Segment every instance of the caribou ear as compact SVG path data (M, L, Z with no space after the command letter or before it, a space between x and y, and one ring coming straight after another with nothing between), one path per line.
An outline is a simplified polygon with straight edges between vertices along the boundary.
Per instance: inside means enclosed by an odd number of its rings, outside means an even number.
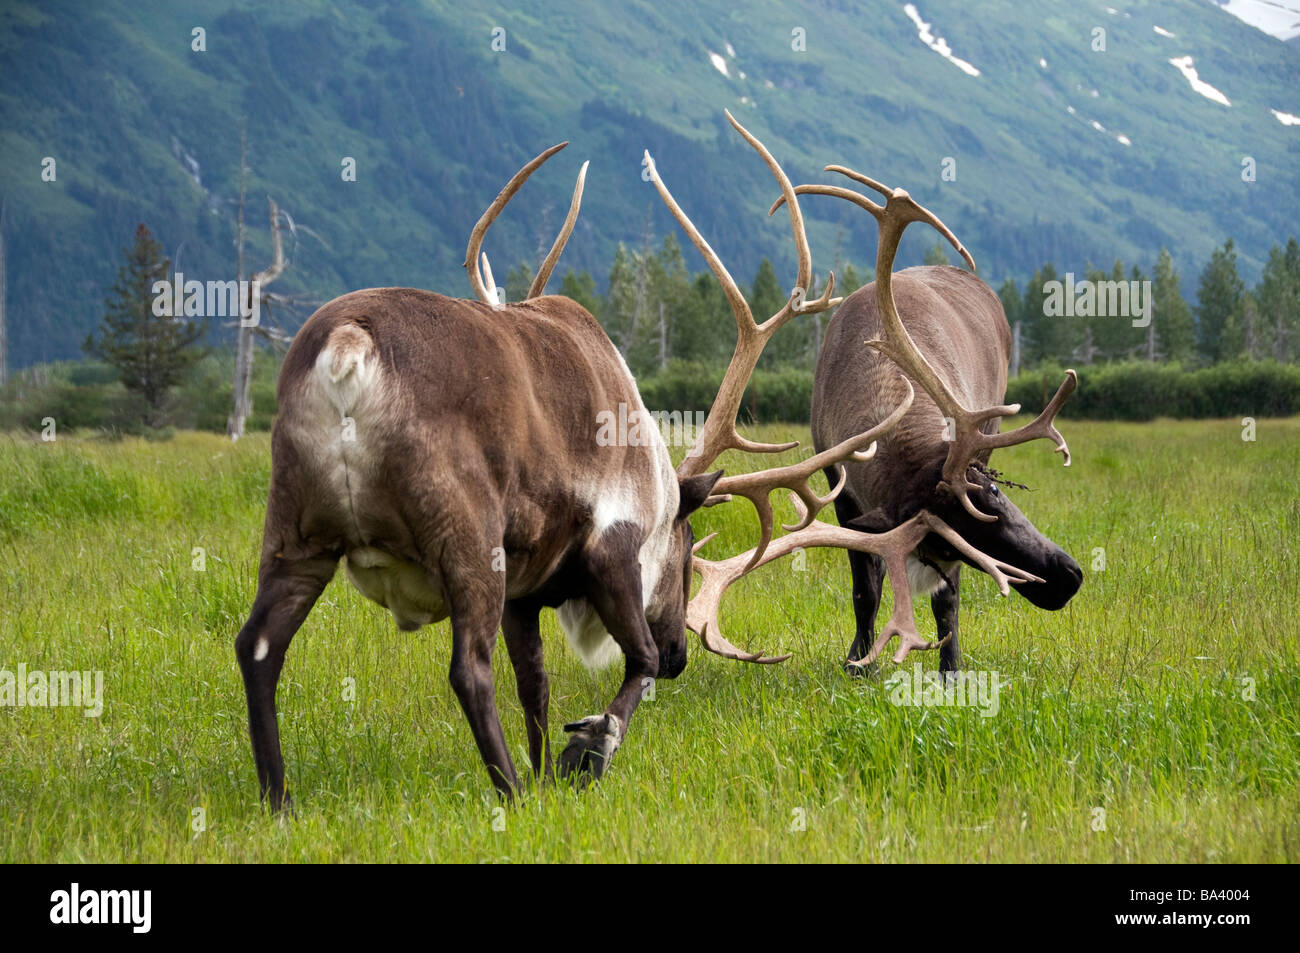
M723 474L724 470L719 470L712 473L702 474L679 480L679 507L677 516L679 520L687 517L701 507L709 496L714 486Z

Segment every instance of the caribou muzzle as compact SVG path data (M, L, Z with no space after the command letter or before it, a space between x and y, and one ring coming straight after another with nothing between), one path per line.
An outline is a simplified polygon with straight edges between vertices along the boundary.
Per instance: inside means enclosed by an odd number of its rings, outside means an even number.
M1080 588L1083 580L1083 573L1077 562L1061 548L1054 547L1043 567L1024 567L1042 578L1044 582L1012 584L1012 588L1038 608L1049 610L1058 610L1065 606Z

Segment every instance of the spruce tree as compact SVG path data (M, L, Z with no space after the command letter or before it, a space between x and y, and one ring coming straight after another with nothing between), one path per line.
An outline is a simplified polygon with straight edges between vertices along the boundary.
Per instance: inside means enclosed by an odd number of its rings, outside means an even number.
M779 334L774 335L760 359L759 367L770 368L795 363L802 363L811 348L810 323L805 316L796 316L787 323ZM756 273L748 300L755 319L759 324L781 310L789 298L788 293L783 289L770 260L764 257Z
M1235 248L1232 239L1228 239L1221 249L1216 248L1201 275L1197 299L1198 347L1203 357L1212 364L1239 356L1244 346L1241 318L1244 284L1237 273Z
M578 302L594 316L598 316L602 311L603 299L596 287L595 281L592 275L585 270L577 274L570 268L566 273L562 281L559 294Z
M1287 257L1296 242L1292 237L1285 252L1275 244L1271 250L1255 292L1259 305L1261 352L1279 361L1287 361L1295 351L1295 336L1300 326L1300 274L1293 274L1288 267Z
M105 300L106 311L97 332L91 332L82 348L117 368L124 387L142 397L145 407L141 418L147 427L156 428L163 423L170 390L179 383L187 370L203 357L203 351L195 345L205 330L203 324L172 313L174 299L170 290L165 291L166 304L155 309L155 283L169 280L170 263L146 226L142 222L136 229L134 246L124 250L127 260L120 269L111 293Z
M944 243L937 242L927 248L924 254L923 264L928 266L947 265L951 265Z
M517 265L511 268L507 274L505 283L503 287L506 302L520 302L526 299L534 277L532 266L528 263L522 261Z
M1152 322L1155 329L1157 357L1170 362L1185 363L1193 357L1196 347L1195 325L1191 310L1181 293L1179 276L1174 267L1172 256L1163 246L1155 266L1152 290Z

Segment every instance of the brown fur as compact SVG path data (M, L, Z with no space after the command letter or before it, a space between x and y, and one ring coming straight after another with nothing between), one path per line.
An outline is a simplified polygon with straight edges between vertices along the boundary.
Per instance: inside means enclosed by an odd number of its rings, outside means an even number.
M500 522L509 563L510 595L532 591L591 528L592 509L575 491L573 476L579 472L599 486L613 475L649 469L649 447L597 446L594 439L598 411L641 404L636 386L596 319L570 299L551 295L497 310L482 304L412 289L388 288L354 292L326 304L302 327L286 357L278 388L280 419L275 430L273 454L284 452L316 384L311 371L325 343L337 329L363 329L378 352L381 377L403 382L391 395L391 412L378 436L386 450L363 499L353 495L353 512L340 512L332 499L301 489L323 483L319 464L294 447L300 465L283 476L300 488L298 521L274 527L265 544L270 552L309 541L311 547L340 553L361 544L385 550L400 558L418 563L459 535L476 535L483 523Z
M909 268L893 275L893 293L900 318L921 353L967 408L982 408L1003 402L1011 337L1001 302L989 286L968 271L946 266ZM865 345L866 340L883 338L874 282L857 290L841 304L828 326L817 367L812 412L814 443L819 452L871 427L892 413L906 396L902 372L892 361ZM899 495L901 486L913 487L917 493L933 490L937 468L946 454L943 416L929 395L914 380L915 400L898 426L879 441L879 449L870 463L848 463L849 482L845 490L864 513Z
M1011 584L1036 606L1058 610L1080 586L1083 575L1072 558L1038 531L983 470L968 468L976 505L997 519L991 522L975 519L940 482L949 447L943 415L929 394L912 380L916 397L897 427L882 438L872 460L846 464L847 484L834 503L841 525L868 532L884 532L924 509L943 521L975 549L1038 576L1043 582ZM893 275L893 295L899 317L919 352L962 405L974 412L1004 403L1011 336L1001 303L990 287L969 272L946 266L910 268ZM832 319L817 367L812 414L814 442L819 451L870 428L896 409L907 394L899 367L864 342L884 337L874 282L848 297ZM913 594L930 594L940 647L940 670L951 671L960 666L958 631L959 579L962 557L948 542L931 532L908 558L907 569ZM884 566L878 556L849 552L857 630L849 652L850 659L862 659L875 641L874 627L882 593ZM997 433L1000 417L984 424L985 433ZM986 449L971 462L987 463L990 453Z
M399 626L409 630L450 616L453 647L450 677L492 780L508 796L519 784L495 707L491 658L499 626L504 632L527 721L530 755L536 773L551 775L547 728L548 685L541 658L538 612L544 606L562 607L561 622L584 658L616 645L626 660L621 688L604 713L565 726L574 735L560 758L561 771L599 776L618 745L651 677L675 677L686 664L684 617L689 586L690 512L706 498L718 475L678 481L659 430L645 420L640 440L606 443L598 438L600 414L646 412L630 372L594 318L571 299L550 295L498 308L405 287L355 291L325 305L302 327L285 359L278 387L280 410L272 438L273 463L257 598L235 644L248 698L251 735L262 793L279 809L287 798L274 704L276 686L289 642L344 556L350 578L366 596L390 608Z

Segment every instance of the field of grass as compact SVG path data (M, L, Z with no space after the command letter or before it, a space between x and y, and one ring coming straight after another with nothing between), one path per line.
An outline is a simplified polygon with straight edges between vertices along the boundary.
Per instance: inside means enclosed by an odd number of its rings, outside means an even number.
M963 585L962 643L968 670L999 673L999 711L987 718L975 707L896 707L884 679L850 680L839 668L852 633L847 561L841 552L809 552L803 571L783 561L736 585L724 605L723 627L738 645L794 653L789 663L768 667L723 661L693 643L688 669L642 705L604 781L587 791L547 787L500 811L446 677L451 645L446 623L408 635L338 576L293 642L279 691L284 751L298 818L278 823L260 811L233 639L251 604L269 469L269 438L258 433L235 445L216 435L182 433L168 443L0 435L0 670L103 670L103 715L89 719L79 708L0 708L0 861L1014 861L1227 862L1300 860L1300 669L1297 610L1300 599L1300 418L1261 421L1252 443L1235 420L1130 424L1066 422L1076 464L1066 471L1043 442L1000 452L994 463L1034 491L1011 491L1038 527L1076 556L1086 573L1084 588L1064 611L1046 614L968 570ZM563 721L601 710L616 688L618 671L589 672L570 654L549 612L543 619L552 687L552 744L563 746ZM696 532L722 531L705 555L721 556L752 544L752 515L743 501L698 515ZM496 656L498 702L517 764L525 765L523 723L503 645ZM763 427L760 437L807 436L800 428Z

